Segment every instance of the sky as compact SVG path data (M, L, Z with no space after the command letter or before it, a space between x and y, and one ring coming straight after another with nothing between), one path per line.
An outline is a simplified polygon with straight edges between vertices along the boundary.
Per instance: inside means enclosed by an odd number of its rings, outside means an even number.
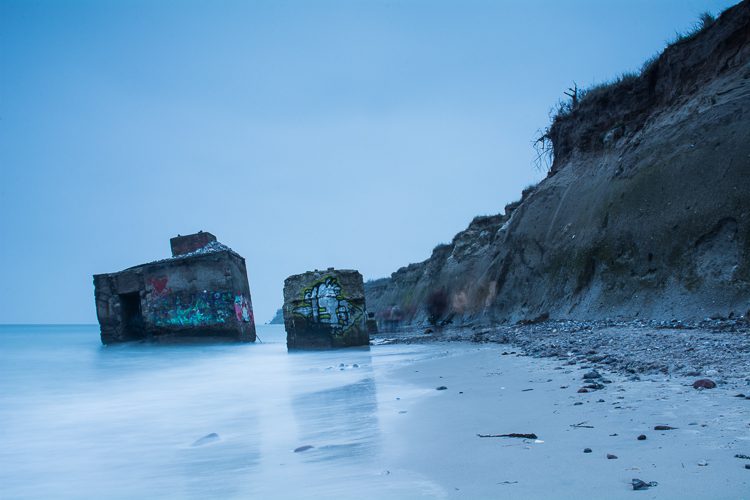
M574 82L583 88L637 69L679 32L691 29L702 12L718 13L737 2L720 0L344 1L64 1L0 1L0 323L96 323L92 276L170 256L169 237L205 229L246 258L256 321L267 322L282 304L283 279L292 274L329 267L358 269L367 280L388 276L399 267L426 259L437 244L448 242L476 216L499 213L527 187L545 177L533 164L532 142L549 123L550 111Z

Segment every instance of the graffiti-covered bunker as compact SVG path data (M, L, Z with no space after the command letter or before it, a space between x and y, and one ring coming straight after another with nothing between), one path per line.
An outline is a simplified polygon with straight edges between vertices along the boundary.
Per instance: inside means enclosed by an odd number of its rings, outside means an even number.
M354 270L336 270L330 268L326 271L314 271L291 276L284 281L284 303L283 312L288 348L323 348L369 345L369 336L367 331L364 287L362 275Z
M190 235L180 236L170 239L173 257L129 268L120 272L94 275L96 309L101 332L101 340L105 344L147 339L156 340L187 338L206 338L239 341L255 341L256 335L249 286L244 258L218 241L210 232L201 232Z

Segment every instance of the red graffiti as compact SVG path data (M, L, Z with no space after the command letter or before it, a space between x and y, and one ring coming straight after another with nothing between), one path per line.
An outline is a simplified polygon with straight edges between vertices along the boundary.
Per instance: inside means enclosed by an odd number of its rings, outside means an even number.
M253 312L249 302L242 294L235 295L234 305L236 316L238 321L245 322L254 322Z
M163 277L161 278L149 278L149 282L153 288L155 295L162 295L170 290L166 288L168 281L168 277Z

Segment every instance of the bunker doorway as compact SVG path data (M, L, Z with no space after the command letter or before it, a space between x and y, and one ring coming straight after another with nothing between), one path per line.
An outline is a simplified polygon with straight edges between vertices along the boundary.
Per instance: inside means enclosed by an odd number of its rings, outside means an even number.
M139 292L131 292L133 293L119 294L121 309L121 314L124 336L128 340L137 340L145 338L145 334L144 323L142 315L140 296Z

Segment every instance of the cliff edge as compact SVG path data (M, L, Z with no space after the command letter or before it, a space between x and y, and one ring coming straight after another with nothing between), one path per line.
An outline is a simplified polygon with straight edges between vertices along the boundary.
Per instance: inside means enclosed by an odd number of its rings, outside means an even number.
M556 116L544 137L554 154L548 176L536 186L525 190L520 201L506 206L503 214L476 218L448 244L437 246L428 260L399 269L389 277L366 283L367 308L379 318L389 319L395 313L403 324L454 324L512 322L539 318L566 319L635 318L663 320L747 316L750 309L750 0L745 0L704 25L702 29L673 43L635 75L592 89Z

